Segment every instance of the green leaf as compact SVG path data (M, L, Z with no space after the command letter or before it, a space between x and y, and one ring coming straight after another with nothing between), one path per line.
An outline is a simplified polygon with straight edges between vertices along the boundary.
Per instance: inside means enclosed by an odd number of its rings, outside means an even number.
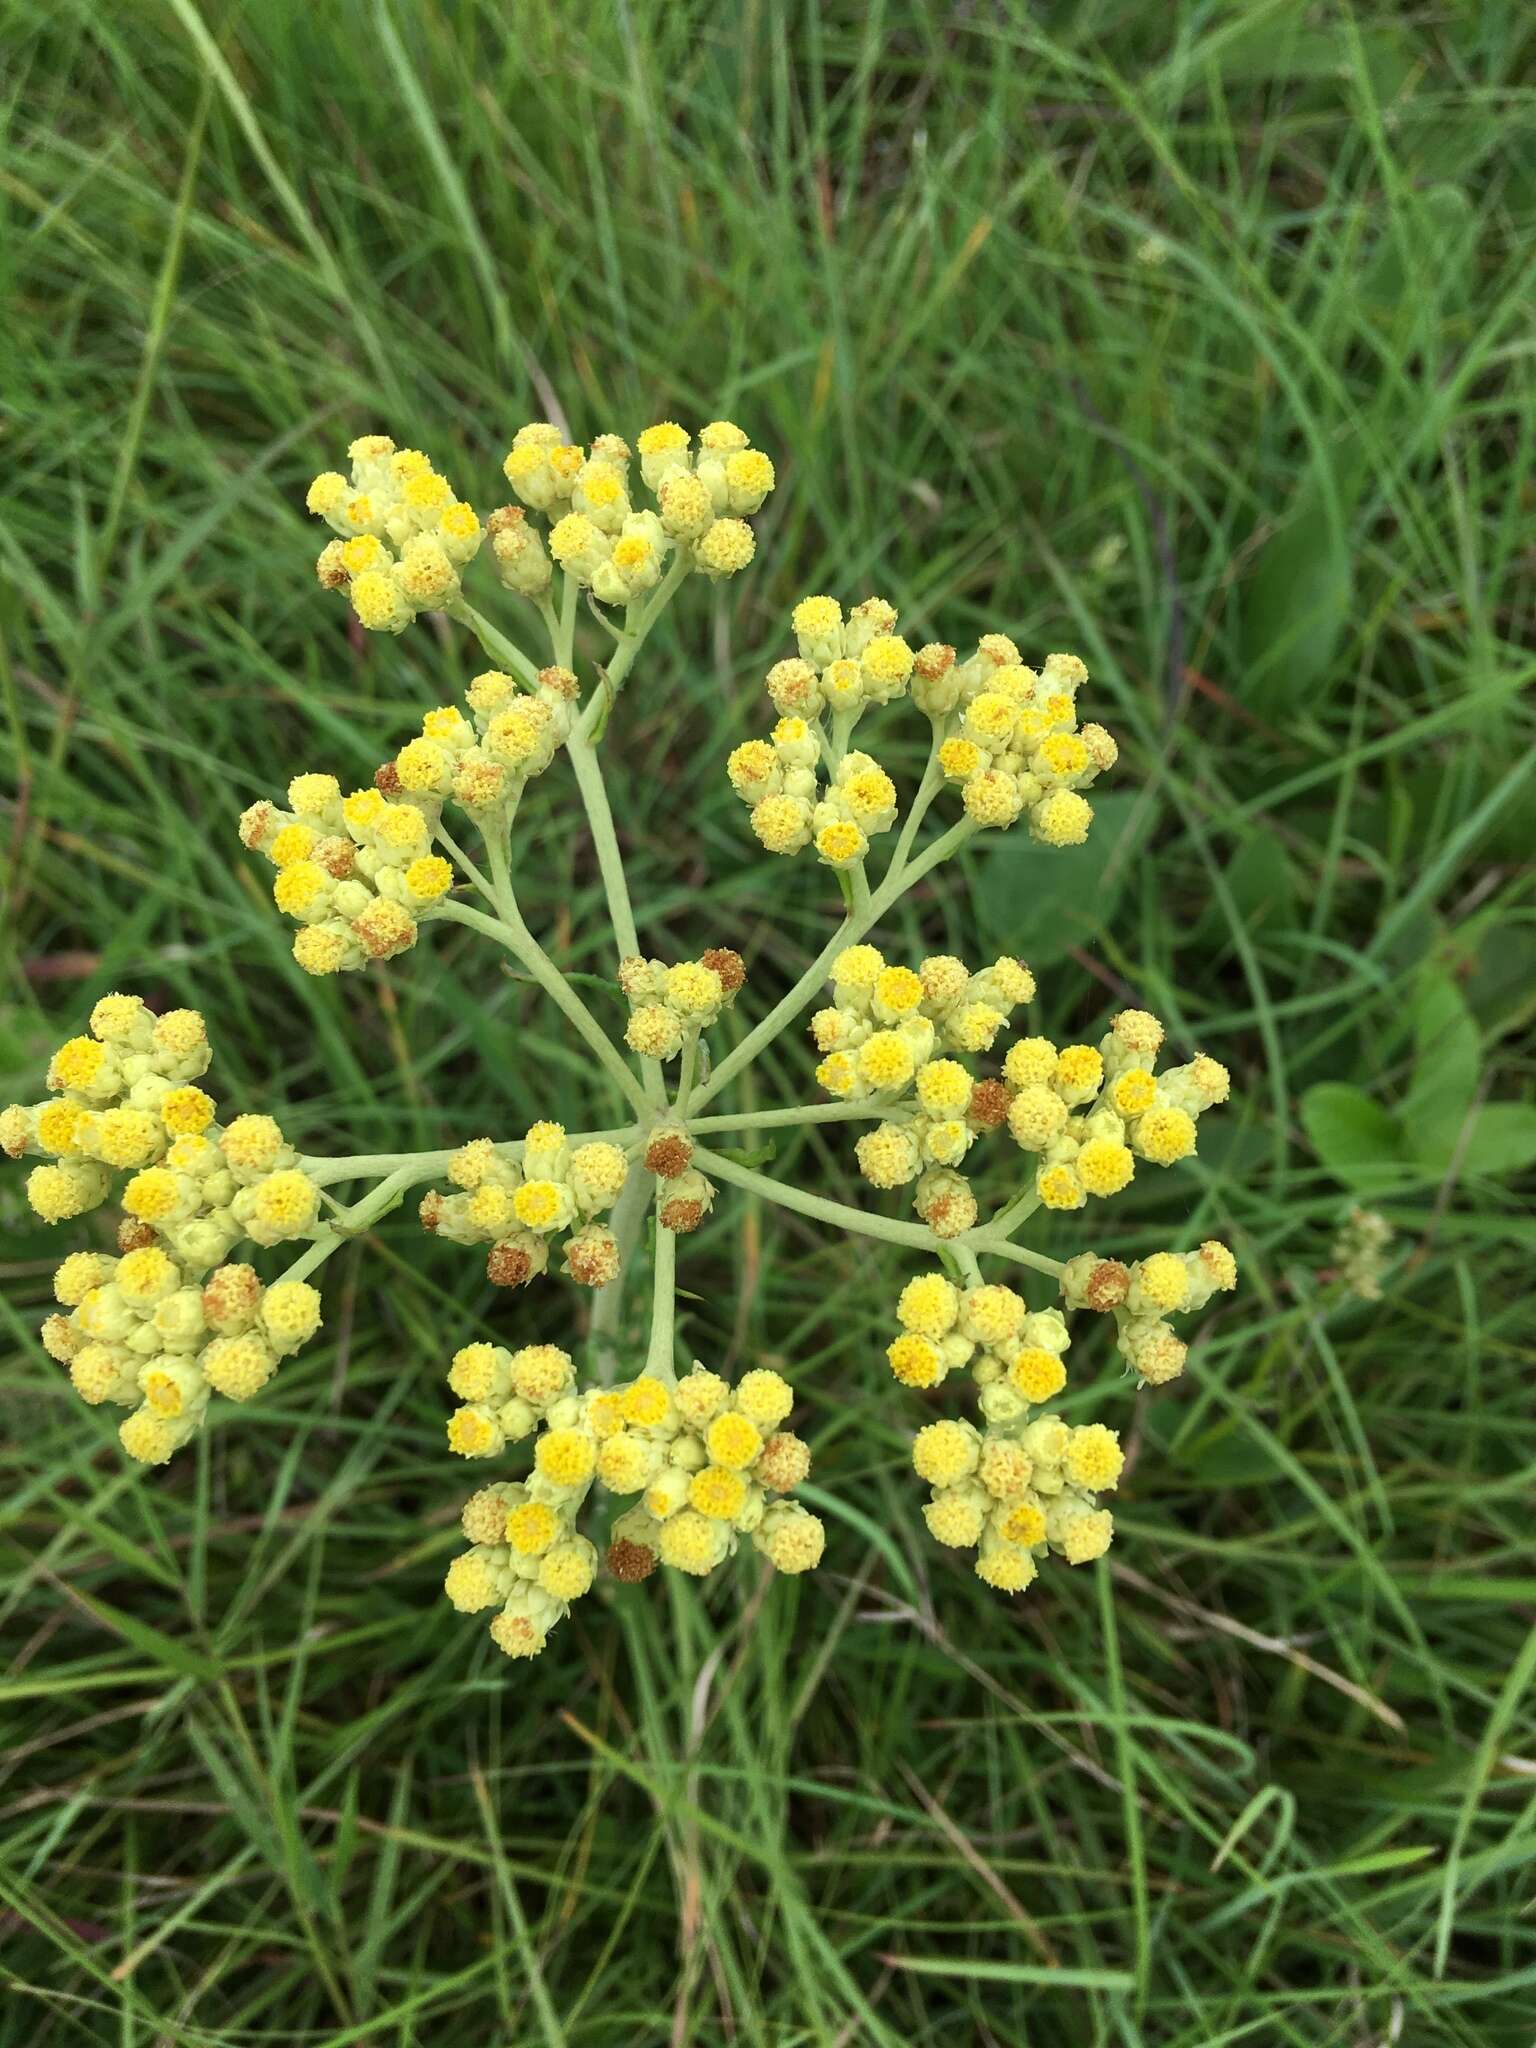
M1462 1171L1468 1174L1500 1175L1519 1171L1536 1162L1536 1107L1516 1102L1492 1102L1475 1112L1460 1160Z
M1095 817L1087 840L1082 846L1058 849L1039 846L1019 830L983 847L977 860L975 901L982 928L994 944L1037 965L1057 961L1076 947L1088 945L1109 921L1155 813L1145 799L1131 795L1111 795L1094 801Z
M1437 1168L1447 1164L1461 1141L1478 1083L1481 1067L1480 1031L1457 984L1444 971L1434 970L1421 981L1414 1009L1415 1066L1409 1092L1400 1114L1413 1155L1424 1165Z
M1297 490L1280 530L1265 545L1242 595L1242 648L1246 672L1242 689L1245 700L1271 713L1304 704L1318 693L1332 668L1349 616L1354 589L1347 534L1348 504L1340 504L1341 479L1330 495L1315 476Z
M1323 1165L1340 1180L1355 1187L1378 1187L1385 1181L1398 1178L1403 1167L1405 1150L1402 1130L1396 1119L1360 1089L1343 1084L1325 1083L1310 1088L1302 1099L1301 1115L1304 1128Z

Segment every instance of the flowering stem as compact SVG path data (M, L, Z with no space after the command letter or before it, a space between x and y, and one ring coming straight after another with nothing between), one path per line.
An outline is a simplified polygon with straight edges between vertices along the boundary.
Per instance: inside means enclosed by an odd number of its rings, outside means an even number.
M556 664L569 669L572 661L580 586L575 576L567 571L563 576L562 601L554 649Z
M1040 1207L1040 1196L1030 1186L1012 1202L1002 1207L990 1218L985 1226L986 1235L996 1237L1011 1237L1016 1229Z
M411 1168L413 1180L424 1180L446 1171L458 1147L431 1151L372 1155L328 1155L300 1156L296 1164L318 1187L355 1178L372 1178L394 1173L403 1168ZM573 1148L587 1143L608 1142L625 1148L642 1134L642 1126L632 1123L626 1126L567 1134L567 1143ZM493 1147L498 1156L510 1162L520 1162L524 1151L524 1140L499 1142Z
M650 1335L644 1371L670 1385L675 1384L676 1235L661 1225L658 1217L655 1239L654 1264L654 1286Z
M336 1219L323 1225L307 1249L280 1277L288 1282L303 1279L343 1244L366 1229L396 1204L397 1200L413 1182L425 1177L413 1163L386 1177L357 1204L341 1209Z
M966 1235L965 1243L973 1252L1008 1259L1059 1280L1064 1269L1062 1263L1018 1245L1006 1238L996 1237L988 1231L973 1232Z
M687 1119L690 1133L745 1131L854 1120L880 1120L887 1114L885 1109L865 1103L856 1104L837 1102L832 1104L800 1105L775 1110L727 1113L714 1116Z
M605 672L608 695L615 694L620 689L641 646L692 566L692 551L680 544L674 549L673 560L648 603L626 616L625 626L617 635L619 643ZM605 692L599 689L583 716L583 730L589 732L605 699ZM633 627L628 623L631 615L637 620Z
M706 1173L783 1206L853 1232L887 1241L933 1250L942 1242L927 1225L911 1224L860 1210L807 1192L740 1165L705 1148L698 1148L694 1160Z
M537 685L538 669L532 659L481 614L466 602L462 601L450 608L449 615L466 624L479 640L486 653L519 676L528 688Z
M439 915L487 934L512 953L550 996L595 1053L605 1072L639 1115L647 1116L651 1107L640 1086L579 996L533 937L511 904L517 922L490 917L467 906L443 901L438 907Z
M686 1117L688 1103L694 1084L697 1067L700 1038L700 1029L696 1026L688 1035L683 1047L677 1089L671 1105L673 1114L680 1118Z
M944 779L938 765L938 756L942 740L942 722L934 719L931 750L921 780L913 798L889 864L888 872L899 872L907 860L920 825L928 809L942 786Z
M929 844L923 852L886 876L861 910L851 912L793 988L722 1062L698 1096L697 1107L702 1107L756 1058L761 1051L810 1000L825 979L828 967L841 949L853 943L925 873L962 846L980 829L970 818L964 818Z
M434 829L434 835L482 896L494 904L496 899L491 885L478 866L463 848L462 849L440 823Z

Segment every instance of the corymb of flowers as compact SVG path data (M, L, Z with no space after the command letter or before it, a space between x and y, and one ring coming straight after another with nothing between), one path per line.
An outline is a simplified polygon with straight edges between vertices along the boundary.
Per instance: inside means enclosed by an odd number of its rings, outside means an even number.
M444 1590L510 1657L534 1656L600 1573L639 1582L659 1567L705 1576L747 1542L780 1572L804 1573L823 1558L825 1525L794 1497L812 1468L787 1380L758 1364L730 1383L705 1359L678 1370L676 1250L726 1187L907 1249L912 1267L889 1310L889 1372L922 1395L968 1373L973 1413L925 1421L910 1445L929 1530L1003 1594L1027 1588L1049 1556L1082 1565L1107 1550L1123 1456L1115 1429L1061 1416L1074 1318L1109 1317L1127 1378L1157 1388L1185 1369L1177 1322L1236 1284L1234 1256L1218 1241L1123 1262L1088 1248L1061 1264L1018 1241L1036 1210L1086 1211L1195 1153L1200 1119L1228 1095L1228 1072L1201 1053L1165 1064L1164 1027L1143 1009L1122 1009L1095 1043L1059 1045L1027 1028L1036 983L1022 960L892 959L867 937L919 879L979 835L1024 830L1047 851L1082 842L1094 816L1087 790L1117 759L1110 733L1079 715L1085 665L1059 652L1032 666L1001 632L968 651L907 641L890 603L813 594L794 607L787 651L765 677L776 720L723 764L756 844L776 858L812 857L836 874L843 921L798 982L712 1061L709 1040L727 1010L747 1008L743 958L723 945L672 961L642 952L598 756L610 714L653 624L686 580L736 576L754 557L753 517L775 485L774 464L729 421L691 433L672 421L582 447L542 422L519 430L503 467L517 501L480 516L420 452L370 434L308 488L308 509L333 529L317 571L370 632L397 634L426 612L467 627L489 663L359 790L308 771L238 821L309 975L355 972L409 950L440 920L472 928L519 962L590 1050L607 1127L480 1134L435 1153L307 1156L267 1113L224 1114L203 1083L212 1055L202 1016L110 993L51 1058L44 1099L0 1114L5 1152L36 1157L26 1194L50 1224L118 1203L116 1238L63 1258L42 1340L86 1402L126 1408L118 1435L130 1458L162 1465L200 1430L214 1399L251 1401L322 1325L316 1274L332 1251L419 1187L424 1229L482 1254L495 1287L534 1290L514 1338L474 1337L447 1360L449 1450L483 1468ZM510 851L522 792L562 757L583 801L605 889L625 1028L612 1037L524 921ZM851 1150L873 1207L783 1184L717 1145L722 1134L837 1122L864 1126ZM821 1100L731 1111L729 1091L807 1011ZM852 742L908 703L932 728L927 769L905 801L876 755ZM538 1290L553 1268L592 1296L582 1365L538 1330ZM516 641L469 604L462 579L482 554L521 603ZM983 1216L966 1170L986 1150L1017 1169L1008 1199ZM650 1266L649 1345L625 1356L623 1295ZM612 639L584 688L573 650L583 613ZM924 833L930 811L949 800L959 815Z

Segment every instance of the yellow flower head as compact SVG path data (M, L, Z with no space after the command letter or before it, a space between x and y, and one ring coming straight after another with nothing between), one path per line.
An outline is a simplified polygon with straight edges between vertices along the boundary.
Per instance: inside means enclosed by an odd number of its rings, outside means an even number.
M553 1485L570 1488L584 1485L593 1475L596 1462L596 1446L591 1436L578 1428L566 1427L546 1431L540 1435L535 1446L535 1463L539 1474Z
M212 1098L199 1088L189 1085L170 1090L159 1102L158 1111L167 1132L173 1136L196 1136L205 1131L213 1119L216 1106Z
M735 1405L758 1431L766 1434L772 1432L789 1414L794 1402L793 1392L789 1385L778 1373L766 1368L754 1368L745 1374L735 1389Z
M1152 1163L1166 1167L1193 1154L1196 1148L1196 1127L1193 1119L1182 1109L1155 1104L1140 1117L1135 1126L1133 1141L1135 1151Z
M1011 1386L1029 1403L1039 1403L1053 1398L1065 1385L1067 1376L1063 1363L1057 1355L1039 1346L1027 1345L1019 1350L1008 1369L1008 1379Z
M740 1471L750 1467L759 1455L762 1445L761 1433L744 1414L730 1411L716 1416L708 1426L705 1436L706 1447L711 1461L732 1471Z
M552 1508L542 1502L526 1501L510 1509L506 1519L505 1533L508 1544L519 1556L532 1557L540 1555L552 1545L560 1531L560 1521Z
M710 1519L732 1521L740 1514L747 1497L746 1484L738 1472L710 1464L695 1474L689 1487L689 1506Z
M1116 1112L1125 1119L1142 1116L1155 1100L1156 1085L1151 1073L1143 1067L1130 1067L1118 1076L1109 1089L1109 1099Z
M917 1389L937 1385L944 1375L943 1357L937 1345L927 1337L911 1332L905 1332L887 1347L887 1356L893 1376L903 1384Z
M903 1087L913 1076L916 1064L911 1046L907 1040L894 1031L880 1031L871 1035L858 1050L856 1057L859 1076L872 1088L882 1091Z
M959 1290L940 1272L913 1277L902 1289L897 1308L898 1319L904 1329L936 1342L952 1330L959 1316L961 1301Z
M979 1454L979 1446L974 1430L958 1422L945 1420L928 1425L917 1433L912 1450L912 1463L919 1476L934 1486L949 1486L968 1476L975 1470Z
M1102 1198L1118 1193L1130 1182L1134 1174L1134 1158L1128 1146L1107 1139L1092 1139L1082 1146L1075 1161L1076 1172L1084 1190L1091 1195Z
M1114 1489L1125 1465L1117 1433L1100 1423L1073 1429L1064 1463L1067 1477L1075 1485L1092 1492Z
M1136 1272L1140 1295L1149 1306L1162 1314L1182 1308L1189 1295L1189 1274L1183 1259L1171 1253L1155 1253L1139 1262Z

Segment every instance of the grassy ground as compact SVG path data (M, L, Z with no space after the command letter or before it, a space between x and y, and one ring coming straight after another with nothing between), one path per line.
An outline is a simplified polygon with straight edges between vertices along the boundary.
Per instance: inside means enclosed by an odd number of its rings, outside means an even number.
M1084 1037L1128 990L1234 1068L1235 1100L1192 1171L1141 1181L1102 1226L1118 1251L1226 1235L1246 1272L1176 1391L1138 1404L1113 1563L1001 1602L928 1543L904 1447L918 1405L892 1388L876 1342L902 1265L735 1199L685 1248L693 1343L705 1359L789 1361L833 1536L815 1583L764 1585L747 1557L701 1594L666 1583L585 1604L538 1666L509 1668L438 1594L465 1479L442 1451L442 1357L490 1309L472 1259L396 1220L330 1268L327 1337L164 1475L132 1473L35 1343L54 1248L5 1176L0 1833L0 2043L657 2043L1528 2044L1536 1984L1530 1255L1531 1053L1530 743L1536 39L1518 7L1082 6L523 7L11 3L4 89L6 905L0 1096L32 1092L44 1052L115 984L207 1012L224 1100L282 1112L308 1146L395 1149L586 1109L584 1075L538 1008L462 934L440 934L384 977L304 983L231 820L305 764L360 776L470 670L459 634L355 645L312 580L301 484L355 433L384 424L490 499L510 428L559 396L577 433L732 413L781 464L754 570L664 629L609 739L646 935L660 951L740 944L762 1003L830 928L823 878L754 861L719 762L764 710L756 682L805 590L888 591L918 634L1079 647L1124 750L1093 852L1055 869L1010 843L913 911L910 938L1022 950L1041 973L1043 1028ZM596 876L558 769L534 802L523 883L569 967L602 964ZM1333 1231L1363 1194L1398 1230L1384 1301L1364 1304L1332 1277ZM782 1145L774 1171L838 1186L843 1146ZM1126 1417L1108 1357L1074 1412ZM538 1333L560 1336L570 1297L548 1288ZM805 1085L798 1045L762 1089Z

